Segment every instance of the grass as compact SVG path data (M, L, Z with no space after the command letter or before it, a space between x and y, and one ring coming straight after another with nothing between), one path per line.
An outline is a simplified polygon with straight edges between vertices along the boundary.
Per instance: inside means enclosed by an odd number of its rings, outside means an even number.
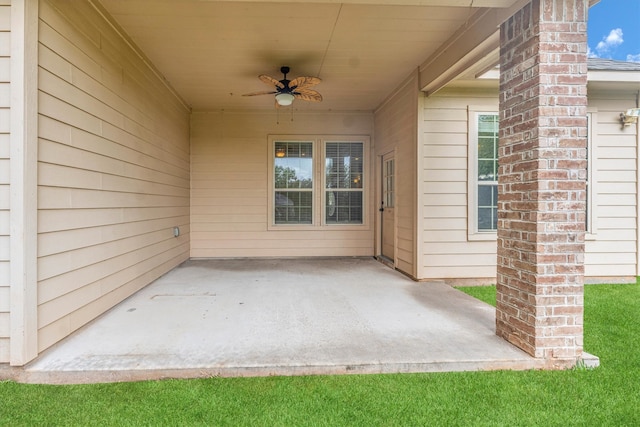
M640 425L640 334L636 331L640 321L640 285L599 285L585 287L585 350L600 357L601 367L597 369L576 369L564 371L482 372L380 375L248 378L152 381L148 382L62 386L31 385L0 381L0 425L136 425L305 426L407 426L428 425L491 426L544 425L631 426ZM463 288L463 290L486 301L495 303L495 290L490 287Z
M496 288L495 284L490 286L481 286L459 287L456 288L460 290L495 307L496 305Z

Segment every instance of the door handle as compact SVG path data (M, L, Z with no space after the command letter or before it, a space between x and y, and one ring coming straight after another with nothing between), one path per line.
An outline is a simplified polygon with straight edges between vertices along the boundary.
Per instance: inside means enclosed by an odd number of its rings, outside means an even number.
M384 212L384 208L382 207L380 208L379 209L380 212Z

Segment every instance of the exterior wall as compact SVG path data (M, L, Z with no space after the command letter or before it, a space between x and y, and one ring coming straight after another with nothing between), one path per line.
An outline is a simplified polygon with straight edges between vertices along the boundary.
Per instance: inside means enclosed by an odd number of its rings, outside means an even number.
M368 225L356 230L351 227L333 226L328 230L268 230L268 202L272 192L268 187L269 162L268 135L371 135L373 130L373 118L371 113L326 113L294 112L293 120L289 109L281 109L277 118L275 111L249 112L194 112L191 121L191 187L191 256L197 258L321 256L372 256L374 249L372 207L367 208ZM370 193L372 186L371 162L369 162L368 187ZM367 193L365 200L372 200Z
M55 343L188 258L189 248L189 111L144 61L89 2L69 2L65 0L45 0L40 3L39 57L38 276L38 339L40 352ZM176 239L173 234L173 226L180 226L182 235Z
M587 235L585 257L585 277L608 278L619 276L634 277L638 274L637 267L637 227L638 191L637 184L638 162L638 141L637 126L629 126L622 129L619 120L620 111L635 107L635 95L632 91L596 90L589 89L589 109L592 113L593 121L591 128L593 149L593 195L595 205L593 209L593 235Z
M417 248L417 227L418 220L416 197L418 193L417 189L418 127L418 76L417 72L411 75L375 113L375 160L379 169L382 155L391 152L395 152L395 169L396 173L395 190L395 237L396 241L395 260L396 268L413 277L418 278L418 266L416 262ZM375 200L379 203L379 195ZM377 181L382 181L378 176Z
M421 123L423 155L423 199L424 225L422 232L424 239L422 257L423 279L467 279L482 283L496 283L496 238L478 241L469 240L467 236L467 188L468 106L486 106L488 111L498 111L498 100L496 90L445 89L423 100L423 119ZM618 115L621 111L635 107L635 94L628 91L594 90L589 88L588 108L593 121L590 129L591 140L593 200L590 204L593 233L587 235L585 246L585 276L592 281L625 281L637 275L637 175L638 171L637 140L637 126L631 126L621 129Z
M467 232L468 222L468 183L467 179L468 159L468 106L486 107L488 111L498 111L498 99L496 90L460 91L445 89L430 97L423 99L423 118L420 125L422 150L422 201L421 208L424 218L422 233L424 242L420 260L422 264L422 279L458 279L462 278L475 279L487 278L482 282L495 283L496 271L496 240L494 236L482 241L469 241Z
M10 145L9 136L10 92L10 19L11 13L10 2L3 0L0 4L0 363L9 362L10 352L9 344L10 328L10 287L10 228L9 224L10 220L9 202L10 196L9 188L10 180Z

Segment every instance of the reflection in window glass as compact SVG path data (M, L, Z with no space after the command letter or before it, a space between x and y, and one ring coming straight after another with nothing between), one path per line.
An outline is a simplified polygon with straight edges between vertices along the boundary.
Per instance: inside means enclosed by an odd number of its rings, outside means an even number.
M389 159L384 162L383 171L383 206L389 208L393 208L395 204L395 199L394 195L395 189L395 182L394 159Z
M497 230L497 185L478 185L478 230Z
M477 227L478 231L493 231L497 230L497 191L498 157L498 114L479 114L477 118L478 139L477 152Z
M363 164L363 142L326 142L325 147L325 220L326 224L363 224L363 213L364 209L363 202Z
M313 198L312 192L313 186L313 145L309 142L275 142L274 147L274 182L275 186L274 203L275 214L274 218L276 224L312 224Z

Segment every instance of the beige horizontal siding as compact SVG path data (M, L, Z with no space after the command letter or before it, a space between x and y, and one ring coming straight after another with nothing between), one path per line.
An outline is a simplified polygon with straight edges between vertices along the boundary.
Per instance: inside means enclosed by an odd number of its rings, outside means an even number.
M633 276L637 275L637 164L637 141L636 126L631 126L621 129L619 121L620 111L635 107L634 95L629 93L589 91L589 107L594 119L592 125L595 161L593 175L594 180L595 226L595 236L587 240L585 246L585 275L598 277Z
M155 252L143 261L139 262L133 267L119 270L117 274L110 274L109 280L98 279L91 288L105 287L97 292L101 294L101 298L94 298L90 295L91 289L77 294L72 291L69 295L78 297L81 303L76 303L72 297L70 303L78 308L63 317L56 316L56 320L39 329L39 345L45 348L56 343L56 337L69 333L79 325L83 325L95 318L95 312L102 313L123 300L141 288L145 286L184 260L184 252L188 250L188 244L171 248L165 252ZM42 315L46 316L51 313L46 304L42 310Z
M0 338L0 360L4 362L1 363L7 363L10 359L10 342L9 338Z
M113 289L122 283L128 282L147 271L144 267L158 261L162 258L172 259L178 256L183 256L183 252L186 248L186 244L175 246L168 241L164 241L123 253L117 256L99 261L68 272L64 274L41 280L38 298L40 303L44 304L57 298L62 294L66 295L88 286L94 287L98 286L103 289ZM179 250L178 255L174 255L176 250ZM118 272L113 273L114 269Z
M190 183L189 146L189 112L157 76L89 3L60 0L44 0L40 2L39 55L38 278L38 303L39 351L47 348L186 259L189 254L189 187ZM173 237L173 226L181 226L181 237Z
M268 134L325 135L371 135L373 116L368 113L325 113L295 112L291 122L289 112L280 113L279 125L275 111L261 112L197 112L192 115L191 180L191 256L199 258L327 256L373 256L373 223L361 228L320 227L312 230L269 230L268 202L270 195L268 184ZM370 219L372 209L367 207ZM373 183L369 182L368 188L373 188Z
M10 177L10 153L9 126L10 104L10 13L10 2L3 0L0 4L0 363L9 363L10 311L10 305L9 301L10 295L10 215L9 193Z
M9 313L0 313L0 325L3 325L0 329L0 336L7 337L8 337L10 332L9 329Z
M395 258L396 268L415 278L418 274L416 259L417 244L416 228L417 216L416 201L417 137L418 133L417 112L418 104L417 73L408 78L380 108L375 112L375 147L376 161L380 163L380 156L395 151ZM376 197L377 202L380 196Z
M422 177L425 191L422 195L423 234L424 238L422 260L426 278L470 278L495 277L496 241L469 241L467 235L467 106L494 106L497 112L497 98L492 94L463 94L450 90L426 99L423 124L424 152ZM594 94L590 93L589 108L595 112L592 133L594 163L593 180L594 192L593 197L596 233L586 241L585 268L586 276L603 277L636 276L637 250L637 136L632 126L622 130L619 124L619 111L633 107L633 99L628 94L612 92Z
M498 111L497 94L488 92L462 93L446 89L435 96L424 99L423 121L420 128L422 135L422 169L419 176L422 181L423 192L420 196L421 203L420 212L423 217L421 264L422 262L423 279L483 278L496 276L496 240L482 241L469 241L467 229L467 211L468 125L468 106L487 106L489 110Z

